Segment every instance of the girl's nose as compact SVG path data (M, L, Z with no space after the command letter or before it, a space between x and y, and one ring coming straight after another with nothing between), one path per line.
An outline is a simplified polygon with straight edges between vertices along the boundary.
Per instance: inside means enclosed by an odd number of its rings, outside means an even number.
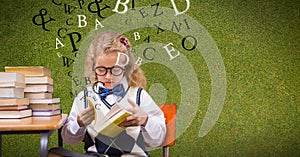
M108 70L105 76L106 79L110 79L112 76L110 69L109 72Z

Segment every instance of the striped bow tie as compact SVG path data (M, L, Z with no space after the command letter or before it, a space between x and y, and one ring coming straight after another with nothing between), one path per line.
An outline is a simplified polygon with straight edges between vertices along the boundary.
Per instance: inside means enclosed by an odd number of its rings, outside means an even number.
M125 90L122 84L120 84L114 87L114 88L110 90L106 88L102 87L99 87L99 96L102 100L106 98L106 96L111 95L109 94L113 94L117 96L124 97L125 95Z

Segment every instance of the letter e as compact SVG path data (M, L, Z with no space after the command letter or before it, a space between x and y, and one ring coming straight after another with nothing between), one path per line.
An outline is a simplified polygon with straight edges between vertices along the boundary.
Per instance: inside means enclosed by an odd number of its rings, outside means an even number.
M172 60L180 55L180 53L181 52L177 51L177 54L173 56L171 53L173 51L174 53L175 50L173 46L171 49L171 51L168 47L169 45L173 45L174 44L170 43L162 47L167 51L167 52L170 57L170 60Z

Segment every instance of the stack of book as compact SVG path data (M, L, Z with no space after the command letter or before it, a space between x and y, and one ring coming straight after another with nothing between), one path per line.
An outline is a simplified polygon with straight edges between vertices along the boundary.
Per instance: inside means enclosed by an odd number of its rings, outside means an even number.
M24 75L19 73L13 72L0 72L0 119L16 119L28 117L32 116L32 110L28 107L29 103L28 99L24 97L25 82Z
M45 117L47 117L61 114L60 102L60 98L53 98L52 95L54 91L53 79L51 77L51 70L48 68L41 66L22 66L8 67L9 66L5 67L5 72L16 72L20 73L24 75L25 79L24 97L29 99L29 106L32 110L32 116Z

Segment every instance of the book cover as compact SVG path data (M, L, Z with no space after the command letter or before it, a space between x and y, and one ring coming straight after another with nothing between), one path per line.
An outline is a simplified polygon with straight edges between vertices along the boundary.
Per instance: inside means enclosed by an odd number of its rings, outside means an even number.
M24 95L25 98L34 99L51 99L52 97L52 93L40 92L25 92Z
M51 77L51 69L43 66L5 66L5 72L17 72L23 74L25 77L30 76L47 76Z
M0 106L8 106L23 105L28 105L29 103L29 99L27 98L1 98L0 101Z
M26 85L25 90L24 88L24 92L44 92L53 93L54 89L53 90L53 85L41 84L36 84L34 85Z
M32 110L30 109L26 109L24 110L18 110L12 111L14 110L6 111L0 111L0 118L22 118L32 116Z
M23 83L25 82L24 77L24 75L20 73L14 72L0 72L0 82L10 82L8 81L17 82Z
M29 104L55 104L60 102L60 98L54 98L50 99L29 99Z
M47 76L37 77L38 76L34 77L25 77L25 83L28 84L46 84L53 85L53 79L51 77Z
M24 88L14 88L8 87L10 88L0 88L0 98L24 98Z

